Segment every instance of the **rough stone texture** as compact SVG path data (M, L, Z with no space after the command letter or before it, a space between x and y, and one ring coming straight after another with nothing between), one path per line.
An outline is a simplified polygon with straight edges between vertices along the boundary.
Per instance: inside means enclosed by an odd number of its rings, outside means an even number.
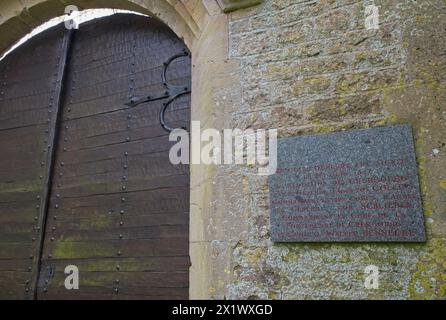
M217 1L225 13L227 13L235 11L235 10L247 8L252 6L260 4L263 0L217 0Z
M413 123L428 235L428 244L272 244L269 235L269 208L267 179L256 176L252 168L217 168L215 174L217 189L212 197L213 221L220 221L212 231L224 226L224 234L209 232L207 236L215 253L210 269L214 270L209 295L214 298L243 299L267 298L278 299L362 299L370 298L401 299L446 299L446 172L446 124L446 72L446 3L442 1L375 1L381 12L380 29L369 31L364 29L364 8L370 1L346 0L330 1L273 0L253 8L232 13L230 19L230 58L240 63L241 99L228 118L231 126L243 128L280 128L279 135L285 137L303 134L372 127L393 123ZM381 272L379 290L367 290L364 286L364 268L369 265L377 265Z
M413 123L429 242L426 244L272 244L269 235L269 206L267 177L258 177L256 168L229 166L215 167L191 166L191 298L352 299L380 298L395 299L441 299L446 297L446 172L446 78L446 3L442 0L416 1L393 1L375 0L381 11L381 23L379 31L364 30L364 7L372 1L346 0L265 0L261 5L224 15L216 0L72 0L69 4L79 4L80 8L115 8L132 10L157 16L185 40L193 54L193 74L192 119L201 120L204 127L231 128L279 128L281 137L356 128L366 128L392 123ZM51 18L62 14L65 0L1 0L0 5L0 51L4 51L34 27ZM364 268L372 263L381 269L381 284L379 290L367 290L364 286Z

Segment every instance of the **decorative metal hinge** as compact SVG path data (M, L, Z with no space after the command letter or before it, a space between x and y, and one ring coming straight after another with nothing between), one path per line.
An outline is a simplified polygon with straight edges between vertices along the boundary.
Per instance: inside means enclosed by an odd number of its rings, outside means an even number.
M177 54L168 59L164 64L162 76L163 85L165 86L166 90L163 94L153 96L139 97L133 97L126 105L131 107L135 107L141 104L159 100L168 99L167 102L163 103L163 107L160 113L160 123L164 130L170 132L175 129L170 127L166 124L165 118L165 114L167 109L177 98L186 94L190 94L191 92L190 88L186 86L179 86L168 83L167 78L167 72L169 67L172 62L182 57L188 57L191 55L185 48L182 53ZM183 130L187 128L182 127Z

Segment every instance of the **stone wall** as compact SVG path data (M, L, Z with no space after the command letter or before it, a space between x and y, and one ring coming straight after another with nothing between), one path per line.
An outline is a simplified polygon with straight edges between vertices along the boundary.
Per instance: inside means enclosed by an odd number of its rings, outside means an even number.
M400 299L446 299L446 51L446 0L375 0L381 11L381 29L369 31L364 29L364 8L372 1L348 0L124 0L103 1L65 0L5 0L0 2L0 51L4 51L34 27L51 18L62 14L65 4L75 4L82 8L115 8L131 10L156 16L165 22L186 42L193 54L193 70L192 119L201 121L203 127L230 128L278 128L281 137L379 126L396 123L411 123L414 128L429 242L425 244L272 244L269 235L269 203L267 178L258 176L256 167L191 165L191 213L190 250L192 263L190 298L269 299L358 299L375 298ZM369 265L377 265L381 272L381 284L378 290L364 289L364 268ZM258 6L241 9L261 2Z
M268 0L259 6L234 12L229 17L229 61L234 67L232 80L240 83L231 90L216 90L214 94L214 125L222 127L253 128L278 128L280 137L371 127L397 123L412 123L414 130L429 240L427 244L273 244L269 236L269 203L267 178L257 176L253 167L214 167L209 215L205 220L205 238L208 244L208 291L202 294L213 298L244 299L364 299L368 298L403 299L446 299L446 42L446 1L374 1L380 10L380 30L366 30L364 10L372 1L344 0L305 1L301 0ZM379 290L367 290L364 286L364 268L368 265L377 265L381 273Z

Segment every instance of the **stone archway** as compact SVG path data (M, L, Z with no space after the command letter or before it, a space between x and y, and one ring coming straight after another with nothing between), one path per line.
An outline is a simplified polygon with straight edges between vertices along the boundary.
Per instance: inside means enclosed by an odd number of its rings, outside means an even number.
M133 0L115 0L111 1L95 0L91 1L79 0L63 1L65 0L37 0L21 1L12 0L0 2L0 52L4 52L8 48L34 28L43 23L55 17L64 15L66 6L71 5L77 6L80 10L106 8L128 10L156 17L161 20L171 28L179 37L184 39L185 43L191 48L200 36L209 19L210 15L203 2L199 0L182 2L177 0L147 0L143 1Z
M192 89L191 116L192 120L199 120L206 125L212 125L211 121L214 105L214 89L216 85L213 81L216 74L224 72L218 66L228 62L229 43L228 36L228 18L218 1L212 0L207 1L195 0L188 1L172 0L95 0L91 1L79 0L29 0L25 1L5 0L0 3L0 53L4 53L23 37L36 27L53 18L64 15L65 7L69 5L75 5L80 9L97 9L108 8L128 10L156 17L164 22L185 42L192 54ZM208 290L210 281L211 271L207 260L209 256L207 243L204 235L207 222L205 217L209 216L210 209L209 198L209 192L212 187L212 168L193 164L190 169L191 174L190 243L190 254L192 265L190 271L190 299L205 298L209 296ZM231 85L231 79L226 86ZM223 90L224 84L219 84Z
M158 18L173 30L185 42L192 54L192 76L191 119L201 121L201 126L218 128L224 123L228 123L228 115L231 109L241 103L238 91L240 86L239 61L229 56L229 21L227 13L258 4L263 0L90 0L5 0L0 2L0 55L5 52L24 36L36 27L53 18L64 15L66 6L74 5L81 9L119 9L133 11ZM206 232L212 216L212 199L214 191L215 167L203 165L191 165L190 172L191 177L190 220L190 254L192 265L190 269L190 299L207 298L212 295L212 284L216 278L212 262L212 248Z
M37 26L55 17L64 15L66 6L74 5L81 9L93 9L106 8L128 10L157 17L172 29L192 49L193 44L198 40L206 27L211 21L211 17L259 4L263 0L143 0L72 0L5 0L0 2L0 54L4 52L17 41Z

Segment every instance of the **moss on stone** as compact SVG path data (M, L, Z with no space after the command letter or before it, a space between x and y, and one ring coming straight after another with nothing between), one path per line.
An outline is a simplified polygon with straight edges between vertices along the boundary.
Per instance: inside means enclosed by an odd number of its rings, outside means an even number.
M434 239L429 242L427 254L422 257L416 265L416 269L412 276L409 286L409 298L418 300L441 299L446 299L446 239Z
M282 259L283 262L297 262L299 259L299 254L298 254L294 251L290 250L289 253L283 256Z

